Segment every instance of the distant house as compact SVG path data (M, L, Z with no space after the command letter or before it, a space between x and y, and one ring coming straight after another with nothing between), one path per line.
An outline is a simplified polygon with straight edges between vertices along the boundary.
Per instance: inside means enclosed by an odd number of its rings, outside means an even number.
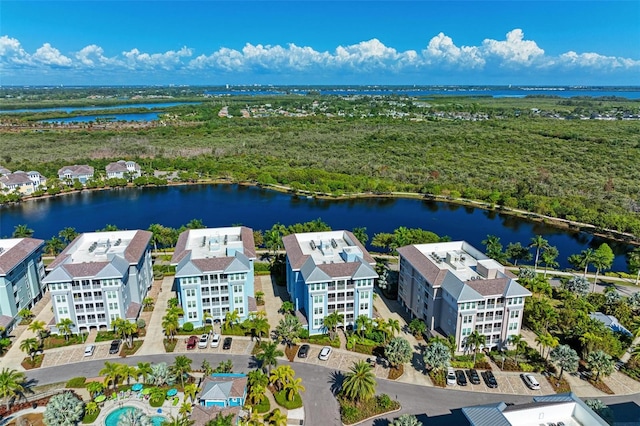
M0 176L8 174L12 173L11 172L10 170L2 166L0 166Z
M628 330L624 326L620 324L616 317L611 315L607 315L601 312L594 312L589 314L591 318L599 321L609 328L614 332L618 332L630 336L633 334Z
M94 168L90 166L86 165L74 165L70 166L66 166L58 170L58 178L61 180L78 181L84 185L90 179L94 178Z
M204 407L217 407L221 408L234 407L241 407L244 405L247 393L247 375L239 373L216 373L203 379L199 399L199 404Z
M22 194L29 195L38 189L39 186L46 186L46 178L36 171L31 171L27 172L21 171L15 171L17 172L7 174L0 176L0 190L7 192L17 191Z
M106 167L107 178L125 178L130 177L134 179L141 176L141 168L135 161L130 161L120 160L120 161L113 163L108 164Z

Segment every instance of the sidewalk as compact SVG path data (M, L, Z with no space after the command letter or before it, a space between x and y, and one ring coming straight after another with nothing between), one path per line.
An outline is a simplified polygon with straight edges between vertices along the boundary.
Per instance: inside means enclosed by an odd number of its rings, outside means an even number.
M162 327L162 317L166 314L168 300L174 296L174 293L171 291L174 279L173 276L163 278L160 291L154 305L154 309L150 319L147 325L146 334L142 345L135 356L141 356L165 353L164 344L164 331Z
M256 283L259 283L264 294L264 300L265 304L264 307L271 330L275 329L279 322L284 317L279 311L284 301L289 299L288 298L286 287L282 286L277 286L272 280L270 275L260 275L255 277Z
M8 351L0 360L0 368L8 368L15 369L19 371L26 371L21 365L23 360L27 355L19 349L21 342L28 338L37 337L36 334L28 330L28 325L19 325L11 332L14 337L12 345ZM36 315L33 320L43 321L47 326L54 316L51 307L50 293L46 293L44 297L33 307L32 312Z

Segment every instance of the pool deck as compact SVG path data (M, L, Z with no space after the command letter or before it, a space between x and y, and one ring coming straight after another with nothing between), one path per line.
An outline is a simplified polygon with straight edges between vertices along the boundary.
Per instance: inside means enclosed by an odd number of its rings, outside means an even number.
M171 400L166 400L162 407L157 408L151 407L147 400L141 400L134 396L114 399L113 400L109 399L105 401L101 408L100 414L93 424L95 425L104 426L107 416L116 410L125 407L134 407L142 410L147 416L163 416L168 418L171 416L178 416L180 405L173 406ZM182 399L183 393L176 395ZM158 412L158 408L163 411Z

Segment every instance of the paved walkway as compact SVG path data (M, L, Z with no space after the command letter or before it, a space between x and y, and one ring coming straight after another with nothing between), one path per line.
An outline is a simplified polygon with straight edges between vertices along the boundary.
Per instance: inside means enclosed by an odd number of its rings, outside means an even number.
M173 284L174 276L164 277L161 284L161 288L155 301L153 312L146 328L146 335L141 348L137 351L136 355L151 355L165 352L163 341L164 341L164 331L162 327L162 319L166 312L168 305L168 300L176 295L171 291Z
M0 368L11 368L20 371L25 371L21 364L26 355L20 348L21 342L28 338L37 337L36 334L28 330L28 325L18 325L12 332L13 340L12 345L4 356L0 360ZM47 326L54 316L51 307L50 293L46 293L43 297L32 309L32 313L35 315L34 320L43 321Z
M270 275L260 275L255 277L256 283L256 287L260 286L264 294L264 299L265 303L264 307L271 330L274 330L283 316L279 311L284 301L289 299L286 289L286 287L276 285L272 280Z

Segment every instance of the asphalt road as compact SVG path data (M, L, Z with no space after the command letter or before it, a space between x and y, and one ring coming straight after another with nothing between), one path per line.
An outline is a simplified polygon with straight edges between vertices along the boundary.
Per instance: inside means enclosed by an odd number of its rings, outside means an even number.
M415 414L425 425L433 426L459 424L467 424L460 410L462 407L502 401L518 403L530 402L532 398L525 396L459 391L399 383L386 380L378 380L377 394L385 393L394 399L398 399L402 405L401 412L363 423L368 426L385 426L391 420L405 413ZM290 364L296 372L296 376L302 378L306 391L302 393L306 418L305 424L309 426L341 425L338 405L331 392L339 388L343 373L312 364L280 362L283 364ZM95 377L104 366L104 360L97 360L64 365L27 372L27 377L36 380L38 385L62 382L77 376ZM638 422L640 418L640 394L602 398L604 402L614 409L617 421ZM198 354L194 353L186 355L193 360L192 368L197 369L206 357L214 368L219 362L232 359L235 372L247 372L256 367L255 362L251 356L239 355ZM139 362L159 363L164 361L171 364L176 356L172 354L161 354L149 356L120 358L113 361L133 365Z

